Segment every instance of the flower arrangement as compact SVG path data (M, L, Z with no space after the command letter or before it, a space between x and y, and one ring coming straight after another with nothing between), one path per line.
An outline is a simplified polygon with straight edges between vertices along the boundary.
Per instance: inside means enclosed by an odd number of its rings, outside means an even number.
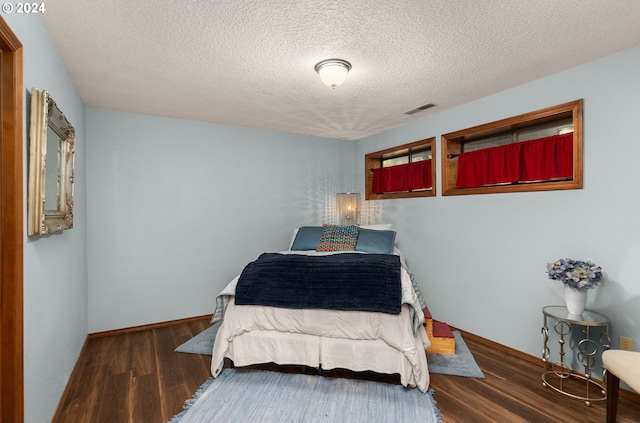
M599 285L602 277L602 269L595 264L589 261L579 261L571 259L560 259L555 262L547 264L547 271L549 279L561 281L566 285L576 289L593 288Z

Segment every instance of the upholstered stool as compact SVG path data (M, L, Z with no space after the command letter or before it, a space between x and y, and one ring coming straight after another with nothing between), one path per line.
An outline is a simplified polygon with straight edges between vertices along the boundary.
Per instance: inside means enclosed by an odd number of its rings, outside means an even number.
M603 365L606 370L607 388L606 413L606 423L615 423L616 419L619 388L619 381L622 380L634 390L640 393L640 352L620 350L605 350L602 355L602 359Z

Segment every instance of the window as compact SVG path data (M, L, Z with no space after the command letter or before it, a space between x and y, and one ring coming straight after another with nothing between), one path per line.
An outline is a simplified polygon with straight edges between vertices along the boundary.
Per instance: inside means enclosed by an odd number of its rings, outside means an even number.
M453 195L570 189L582 189L582 99L557 106L448 134L442 136L442 159L443 195Z
M398 156L390 158L382 158L382 167L387 167L415 162L425 160L432 160L431 151L430 147L423 150L409 153L403 153Z
M365 155L365 199L370 200L435 196L435 164L432 159L435 152L435 137L372 153Z

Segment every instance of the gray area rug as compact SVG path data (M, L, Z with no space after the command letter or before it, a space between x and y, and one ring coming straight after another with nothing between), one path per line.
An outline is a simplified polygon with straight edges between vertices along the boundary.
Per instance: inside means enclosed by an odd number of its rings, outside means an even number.
M212 355L212 352L216 334L221 322L214 324L187 341L176 348L175 352Z
M183 412L173 417L170 423L251 422L288 422L293 423L314 422L347 422L351 423L402 422L442 423L440 412L435 403L431 389L425 394L416 389L403 387L398 385L355 379L334 378L248 369L225 369L217 379L211 379L204 383L192 399L187 401Z
M427 354L427 359L430 373L437 373L457 376L461 376L479 378L484 378L484 375L475 360L463 339L459 331L454 331L456 355L444 354ZM174 351L178 352L211 355L215 338L220 323L211 326L180 346Z
M453 331L455 339L455 354L437 354L427 353L428 368L430 373L434 373L477 378L485 378L481 370L463 339L460 331Z

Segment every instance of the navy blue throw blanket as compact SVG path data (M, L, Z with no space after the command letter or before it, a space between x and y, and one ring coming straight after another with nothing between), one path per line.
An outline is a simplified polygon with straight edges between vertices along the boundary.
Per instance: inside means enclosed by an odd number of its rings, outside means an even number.
M274 253L264 253L255 261L247 265L241 274L236 287L235 300L236 305L260 305L284 308L350 310L400 314L402 299L400 273L401 266L399 257L394 255L346 253L321 256L294 255Z

